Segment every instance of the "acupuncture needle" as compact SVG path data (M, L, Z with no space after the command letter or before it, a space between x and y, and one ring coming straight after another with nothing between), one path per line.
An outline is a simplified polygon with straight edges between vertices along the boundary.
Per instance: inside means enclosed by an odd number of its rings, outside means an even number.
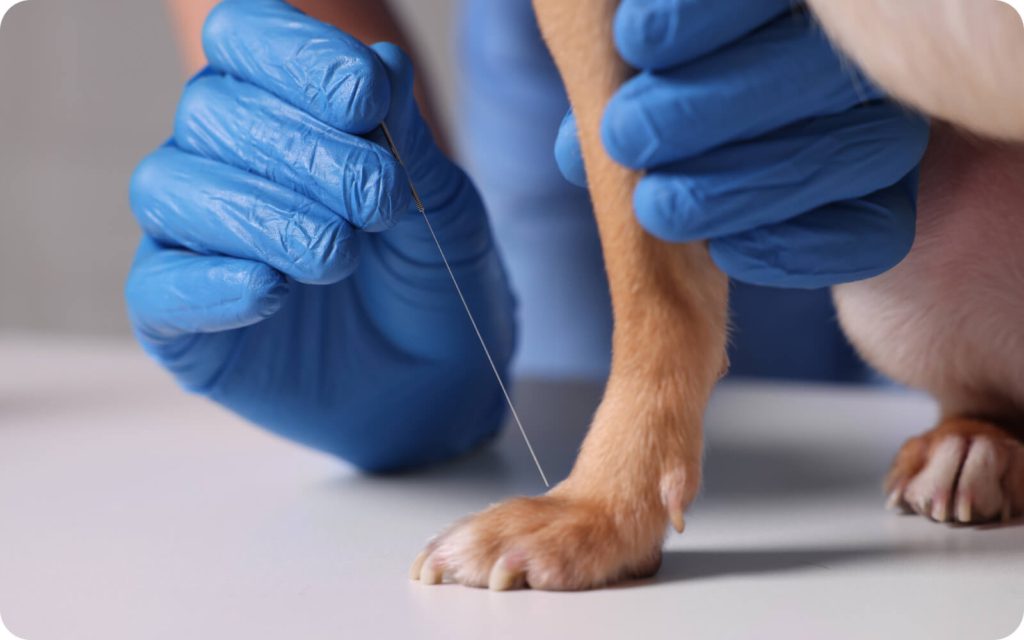
M434 242L458 296L503 394L507 404L540 475L545 487L551 487L512 401L510 395L471 310L439 240L426 213L425 207L421 199L387 125L382 122L380 128L391 153L403 171L416 208L421 215Z

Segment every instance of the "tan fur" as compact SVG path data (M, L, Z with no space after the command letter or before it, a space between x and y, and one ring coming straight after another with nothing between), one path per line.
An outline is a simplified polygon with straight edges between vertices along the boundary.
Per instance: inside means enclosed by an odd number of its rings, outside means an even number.
M615 321L612 368L603 399L570 477L543 497L508 500L457 523L432 541L414 563L410 577L432 585L446 577L463 584L493 588L586 589L657 570L666 524L684 529L683 512L697 494L701 474L702 416L710 391L726 365L727 284L702 245L669 246L642 232L631 211L631 195L639 175L616 165L604 152L597 132L605 104L628 74L613 48L610 30L616 0L533 0L541 29L563 76L575 112L609 278ZM957 249L944 225L955 218L959 234L979 229L995 248L1018 236L1000 234L1000 222L1024 197L1018 172L1001 176L999 167L978 156L968 180L960 180L953 167L935 168L954 156L935 153L943 140L964 141L955 131L942 129L925 170L921 239L905 266L874 280L842 287L836 292L845 327L868 359L898 379L933 391L949 415L937 430L908 442L896 460L888 481L896 502L939 520L982 521L1024 509L1024 447L1011 437L1009 425L1024 415L1020 293L1024 270L994 249L982 269L971 270L979 248ZM1005 10L987 4L945 0L811 0L827 31L882 85L913 106L990 135L1024 139L1022 52ZM988 214L988 226L963 226L963 217L942 217L951 204ZM995 197L985 200L969 180L991 180L995 171ZM1002 426L959 416L997 416ZM952 283L962 287L950 298L941 291ZM987 276L1003 273L1001 282L986 283ZM1011 148L1002 162L1018 158Z
M877 83L901 100L921 111L987 136L1006 139L1024 140L1024 32L1020 17L1009 5L993 0L808 0L827 34Z
M612 366L605 394L570 477L541 498L520 498L500 504L455 526L437 538L413 567L413 575L431 583L442 573L463 584L504 588L523 585L547 589L584 589L657 570L667 522L682 530L683 512L697 494L701 475L702 419L708 397L725 364L728 284L724 275L715 268L704 245L667 245L645 233L633 216L631 195L640 176L614 163L605 153L599 137L599 124L605 105L629 73L614 51L611 29L616 0L534 0L540 27L563 77L578 120L582 149L604 252L615 317Z

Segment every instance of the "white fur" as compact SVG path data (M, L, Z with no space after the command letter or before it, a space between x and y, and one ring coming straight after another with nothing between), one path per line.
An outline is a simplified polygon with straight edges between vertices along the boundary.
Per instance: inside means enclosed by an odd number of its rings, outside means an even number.
M835 294L843 327L864 356L885 374L936 395L948 414L965 413L1019 421L1024 409L1024 148L973 140L940 123L923 166L917 240L908 258L898 268L872 280L837 287ZM808 0L827 34L875 81L903 102L932 116L989 138L1024 141L1024 26L1013 8L993 0Z
M1016 419L1024 414L1024 178L1024 150L979 143L956 135L948 128L939 128L924 166L917 241L904 263L880 277L835 288L843 328L869 361L885 373L905 383L929 391L940 400L947 412Z
M994 0L808 0L820 22L835 43L860 65L870 77L896 97L919 110L987 136L1005 139L1024 140L1024 26L1014 8Z

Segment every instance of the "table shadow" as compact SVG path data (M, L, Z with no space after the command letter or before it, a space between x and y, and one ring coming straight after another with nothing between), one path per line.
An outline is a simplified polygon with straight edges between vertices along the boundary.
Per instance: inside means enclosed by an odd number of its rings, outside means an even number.
M760 439L755 443L718 440L713 431L706 435L707 447L701 500L726 501L730 503L759 502L776 499L790 500L857 490L877 491L881 497L881 481L888 463L887 459L864 459L862 453L852 457L840 447L822 450L794 449L789 443ZM567 476L571 469L595 409L601 398L602 386L595 383L527 380L516 384L517 407L527 432L552 485ZM414 481L419 485L432 485L439 489L452 489L461 483L470 482L476 491L501 495L542 493L544 487L515 424L507 424L495 440L458 459L428 468L384 476L370 476L373 481ZM358 479L349 475L344 482L359 484Z
M812 569L828 570L839 565L900 555L912 554L921 552L882 546L859 546L855 547L820 548L814 549L800 548L721 550L667 550L663 557L661 569L655 579L658 583L684 580L699 580L730 576L751 576Z

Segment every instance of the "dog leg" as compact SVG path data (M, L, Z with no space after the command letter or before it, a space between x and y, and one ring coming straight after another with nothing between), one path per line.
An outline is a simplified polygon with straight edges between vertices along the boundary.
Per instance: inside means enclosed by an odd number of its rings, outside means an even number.
M512 499L458 523L431 542L413 565L412 578L435 584L447 577L459 583L503 589L527 586L545 589L587 589L601 586L620 579L651 574L658 568L667 523L683 531L683 513L698 491L701 474L703 413L710 393L725 365L728 285L726 277L715 268L704 245L673 246L661 242L645 233L634 218L631 201L638 174L616 164L603 152L598 126L607 101L629 73L614 50L611 26L617 0L534 0L539 23L564 80L578 120L583 153L606 262L615 319L612 365L606 391L570 476L543 497Z

